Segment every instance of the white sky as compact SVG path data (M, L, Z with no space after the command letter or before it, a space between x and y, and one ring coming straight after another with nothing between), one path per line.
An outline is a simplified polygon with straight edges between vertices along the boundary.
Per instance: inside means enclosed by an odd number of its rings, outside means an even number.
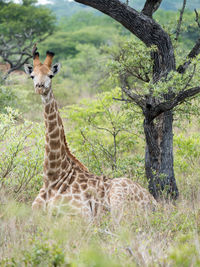
M44 0L38 0L38 3L41 4L46 4L51 2L52 1Z
M52 1L46 0L38 0L38 3L41 4L46 4ZM15 3L20 3L22 1L20 0L14 0Z
M51 1L45 0L39 0L38 3L41 4L46 4L50 2Z
M51 3L51 0L38 0L39 5L40 4L44 4ZM18 3L21 1L19 0L14 0L14 2ZM65 0L70 2L74 0Z

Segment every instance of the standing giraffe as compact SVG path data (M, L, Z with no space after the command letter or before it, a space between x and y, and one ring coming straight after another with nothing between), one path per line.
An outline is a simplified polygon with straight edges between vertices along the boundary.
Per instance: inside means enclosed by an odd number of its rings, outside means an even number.
M91 173L87 169L70 151L65 138L64 129L55 98L52 91L52 79L56 73L60 70L60 63L52 65L54 53L47 51L45 60L43 64L40 62L39 53L35 50L33 53L33 65L25 64L25 72L33 79L35 92L41 96L44 107L44 117L46 130L45 139L44 174L44 184L32 205L33 210L40 208L51 212L55 210L59 212L66 212L66 208L69 212L78 212L91 219L95 218L104 211L109 210L112 215L120 220L125 203L129 202L133 206L145 207L150 206L156 206L156 202L149 192L138 184L127 178L122 178L110 179L103 176L97 176Z

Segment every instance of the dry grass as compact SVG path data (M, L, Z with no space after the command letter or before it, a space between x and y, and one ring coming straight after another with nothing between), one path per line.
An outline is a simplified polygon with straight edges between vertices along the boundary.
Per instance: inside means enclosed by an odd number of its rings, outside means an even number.
M119 226L114 226L111 220L107 217L102 221L100 225L93 224L89 224L79 217L75 217L71 218L67 216L56 218L51 218L44 214L33 215L29 206L16 203L2 195L1 203L5 203L1 206L0 215L0 252L1 266L66 266L67 262L75 266L198 266L200 259L199 234L200 230L200 203L194 200L190 201L182 199L175 206L170 203L163 203L157 211L147 214L141 213L137 215L127 214ZM54 264L57 259L57 265Z

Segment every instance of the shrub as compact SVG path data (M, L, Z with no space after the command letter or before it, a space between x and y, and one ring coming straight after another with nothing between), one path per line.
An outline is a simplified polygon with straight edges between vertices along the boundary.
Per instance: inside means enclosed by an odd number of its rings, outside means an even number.
M22 200L28 200L34 196L41 186L42 182L42 170L44 139L44 132L43 127L41 124L28 121L21 118L19 112L14 110L10 108L7 108L7 114L0 114L0 149L1 153L0 170L0 185L8 194L12 194L15 199Z

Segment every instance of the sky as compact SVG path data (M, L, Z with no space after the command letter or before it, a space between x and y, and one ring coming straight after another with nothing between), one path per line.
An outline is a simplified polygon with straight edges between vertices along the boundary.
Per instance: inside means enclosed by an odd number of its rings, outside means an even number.
M46 4L52 1L46 0L38 0L38 3L41 4ZM16 3L22 2L19 0L14 0L15 4Z
M38 3L42 5L43 4L51 3L51 0L38 0ZM21 1L19 0L14 0L14 2L18 3ZM74 0L66 0L70 2Z

